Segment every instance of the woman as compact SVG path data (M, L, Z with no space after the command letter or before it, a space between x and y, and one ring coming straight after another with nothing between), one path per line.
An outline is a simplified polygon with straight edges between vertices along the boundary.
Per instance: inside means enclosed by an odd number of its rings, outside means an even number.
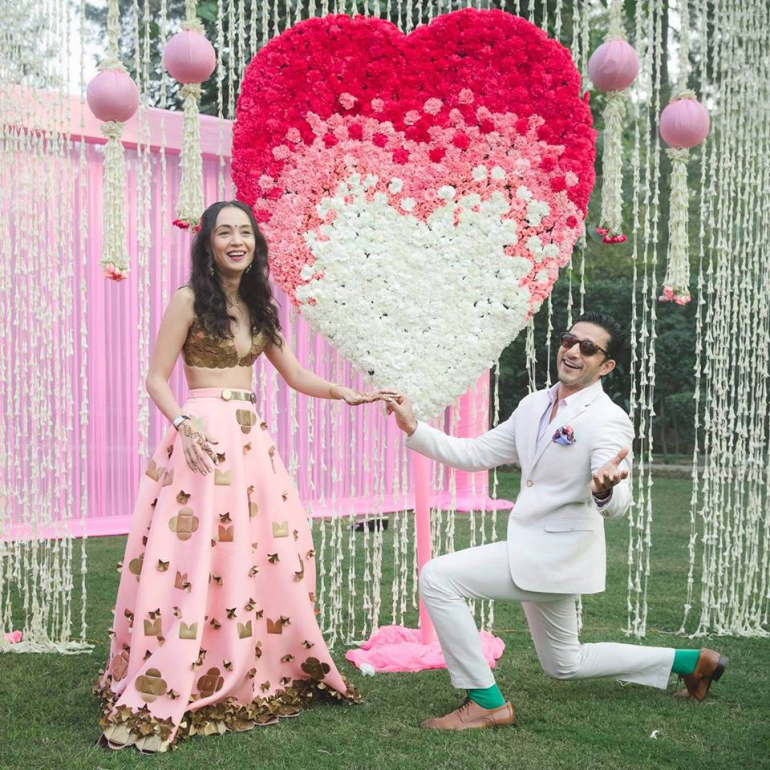
M109 664L97 688L103 704L103 739L112 749L133 745L143 751L165 751L181 737L246 729L294 716L321 696L356 702L360 697L341 677L329 655L314 615L315 570L312 541L305 513L264 421L256 414L251 386L252 364L263 352L291 388L309 396L341 399L352 406L390 397L385 391L363 394L328 382L301 367L283 339L268 281L267 247L248 206L239 202L222 202L207 208L192 249L192 282L175 293L161 323L146 384L154 403L172 424L143 476L125 554L116 606ZM180 408L167 382L181 351L190 392Z

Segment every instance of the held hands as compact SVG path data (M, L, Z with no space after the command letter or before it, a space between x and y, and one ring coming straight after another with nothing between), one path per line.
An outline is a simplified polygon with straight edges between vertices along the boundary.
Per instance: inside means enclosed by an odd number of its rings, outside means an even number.
M218 464L217 455L211 445L219 443L204 430L196 428L189 419L181 423L179 430L183 451L188 466L194 472L199 472L204 476L214 471L214 465Z
M600 467L596 472L592 474L591 489L592 494L599 499L606 498L614 487L622 480L628 477L628 472L627 468L620 468L620 465L629 452L629 447L624 447L615 456Z
M342 400L349 405L354 406L366 403L371 403L380 400L388 401L396 395L394 392L381 389L369 392L358 391L344 386L337 385L333 385L329 391L331 399Z
M417 422L413 413L411 400L408 397L401 394L394 394L391 398L386 400L387 402L386 407L388 414L394 414L396 419L397 426L410 437L417 429Z

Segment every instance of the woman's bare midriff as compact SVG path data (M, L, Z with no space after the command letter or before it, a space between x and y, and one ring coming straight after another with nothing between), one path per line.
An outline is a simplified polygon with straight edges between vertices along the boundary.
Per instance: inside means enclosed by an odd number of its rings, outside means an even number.
M239 366L227 368L216 368L194 367L184 365L184 368L188 389L221 388L252 390L252 366Z

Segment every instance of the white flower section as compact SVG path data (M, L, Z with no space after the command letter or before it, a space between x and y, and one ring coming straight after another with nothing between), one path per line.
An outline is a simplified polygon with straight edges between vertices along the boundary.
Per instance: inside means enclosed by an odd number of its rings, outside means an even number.
M538 263L542 262L547 258L553 259L559 256L559 246L554 243L550 243L545 246L542 245L541 237L532 235L526 240L526 248L533 256L534 261Z
M437 193L438 197L444 200L448 201L453 199L456 191L454 187L450 185L443 185L438 189Z
M496 361L504 347L524 327L529 305L529 289L519 286L519 280L530 272L530 261L507 255L504 250L517 242L517 225L513 219L503 219L509 205L501 192L478 204L478 211L467 209L467 195L460 200L459 224L455 225L455 204L451 202L438 208L425 223L389 204L387 195L381 192L368 202L362 185L351 179L318 207L337 211L333 220L306 234L306 241L314 256L313 278L295 291L305 318L360 370L368 374L374 386L394 388L411 396L421 420L437 415ZM345 195L353 200L345 204Z
M491 170L491 177L496 180L503 180L506 176L505 171L502 167L495 165Z
M526 243L526 247L533 256L536 262L542 262L544 257L544 251L541 240L538 236L531 236Z
M393 178L390 183L388 187L389 191L394 195L400 193L403 188L403 180L399 178Z
M471 208L476 207L481 205L482 200L481 196L477 193L470 193L461 197L460 204L467 208Z
M517 188L516 195L519 199L530 201L534 195L532 193L526 186L522 185Z
M486 180L488 176L488 171L487 167L483 165L480 165L473 168L472 173L472 177L474 181L480 182Z
M550 214L550 207L545 201L530 200L530 201L527 207L527 221L531 226L536 227L540 225L543 218Z
M417 202L412 198L404 198L401 202L402 209L408 212L413 210Z
M552 243L547 245L542 249L544 257L549 258L554 258L558 257L560 250L558 244Z

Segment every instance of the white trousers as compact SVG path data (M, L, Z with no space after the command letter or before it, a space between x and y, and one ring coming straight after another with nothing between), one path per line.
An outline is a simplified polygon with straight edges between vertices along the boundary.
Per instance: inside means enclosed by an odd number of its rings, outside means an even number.
M435 628L453 685L462 689L491 687L496 681L483 655L475 622L466 602L467 598L521 601L541 665L546 675L560 679L577 679L597 677L609 677L665 689L673 666L674 649L612 643L581 644L578 638L576 604L576 596L524 591L513 582L509 568L507 543L501 541L435 558L425 565L420 576L421 595Z

